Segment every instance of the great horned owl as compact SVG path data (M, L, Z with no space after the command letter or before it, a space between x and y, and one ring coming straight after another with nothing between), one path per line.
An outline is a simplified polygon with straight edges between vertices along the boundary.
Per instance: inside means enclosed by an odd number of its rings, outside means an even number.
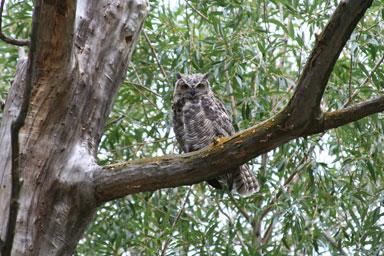
M177 79L174 92L172 110L173 108L173 126L177 140L185 153L198 150L211 144L216 137L224 136L227 137L235 133L231 120L224 106L215 96L209 84L207 75L200 74L184 75L177 74ZM244 164L234 170L229 171L227 175L219 177L220 178L206 181L215 188L222 189L225 182L230 190L233 188L239 193L245 195L258 191L258 182L246 164Z

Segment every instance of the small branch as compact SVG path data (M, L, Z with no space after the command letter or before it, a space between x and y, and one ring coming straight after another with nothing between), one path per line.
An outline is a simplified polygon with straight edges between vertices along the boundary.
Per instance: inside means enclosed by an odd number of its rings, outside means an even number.
M372 76L381 65L384 60L384 54L381 58L375 65L369 74L365 79L352 94L351 92L350 94L347 101L343 104L343 108L347 107L352 101L355 96L357 95L358 91L358 89L366 84L370 80Z
M274 205L276 204L280 197L283 193L283 188L289 186L294 179L304 168L309 162L308 161L306 156L305 158L303 158L301 162L298 166L285 181L283 186L284 187L280 189L275 196L264 209L259 218L259 222L257 226L261 226L261 223L265 216L272 210ZM308 152L312 152L314 149L314 145L312 145Z
M170 231L171 229L171 234L169 235L172 235L172 233L176 225L176 224L180 218L180 217L183 212L185 208L186 203L192 190L192 185L187 192L187 193L184 200L182 205L175 218L173 222ZM171 238L169 237L165 242L162 250L161 255L162 256L166 255L166 251L167 249Z
M231 217L221 208L220 204L221 203L216 201L219 212L221 212L227 219L231 227L232 226L233 228L234 224ZM238 231L236 231L236 235L241 245L245 250L247 247L245 243L243 238L241 236Z
M233 94L233 90L227 67L227 63L225 60L224 65L224 77L226 81L226 87L230 98L232 113L232 119L236 124L238 115L236 105L236 100Z
M261 244L266 244L268 242L271 237L273 229L274 223L275 222L274 218L272 218L271 222L268 227L261 241Z
M29 44L29 40L14 39L14 38L6 36L3 31L2 28L3 9L4 8L5 0L1 0L0 9L0 40L1 40L9 44L15 45L18 46L28 46Z
M331 112L324 113L321 119L309 129L304 133L307 135L309 135L322 132L334 128L359 120L370 115L384 111L384 96L382 96L366 101L365 101L349 107Z
M190 3L189 2L188 0L185 1L186 3L192 10L206 21L209 23L211 23L211 21L203 14L198 10Z
M165 71L164 70L163 66L162 66L160 61L157 55L157 53L150 40L145 31L144 30L142 31L146 41L148 44L155 59L157 64L160 69L160 70L167 82L169 82L169 79Z
M246 212L244 208L243 208L239 205L238 204L236 201L236 200L231 193L229 193L229 197L231 201L239 211L244 218L248 221L252 220L251 219L251 216Z
M137 87L139 87L151 93L160 98L162 98L162 96L156 92L147 87L142 84L129 81L126 81L126 83L133 85Z
M324 237L329 243L332 247L340 253L340 255L346 256L349 255L348 253L343 250L333 238L327 231L323 231L325 232L322 232L322 234Z
M120 115L119 117L115 119L110 121L110 122L105 125L105 127L106 129L112 125L116 125L114 124L118 123L125 118L125 115Z
M131 68L132 68L136 77L136 79L140 82L137 84L131 84L135 86L139 84L140 85L139 87L144 89L148 91L149 89L146 87L144 85L134 65L132 64L131 63ZM134 87L138 93L142 95L150 104L160 112L161 112L161 108L160 110L155 103L150 99L140 90L136 87Z
M353 52L351 51L350 55L350 59L349 74L348 91L348 101L351 101L352 93L352 76L353 60Z

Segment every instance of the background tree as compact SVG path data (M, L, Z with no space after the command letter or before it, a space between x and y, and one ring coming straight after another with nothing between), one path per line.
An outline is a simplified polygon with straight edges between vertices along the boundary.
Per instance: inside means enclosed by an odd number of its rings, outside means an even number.
M4 32L18 38L26 38L32 33L30 57L40 60L29 65L29 80L33 89L22 134L36 135L26 127L36 128L41 136L36 138L35 150L47 145L53 152L45 166L27 155L17 161L22 175L26 165L38 173L60 174L57 170L65 166L64 185L53 179L37 184L49 196L54 211L46 211L46 200L38 201L38 211L24 218L38 222L30 225L44 229L31 235L35 240L14 244L14 250L29 250L33 253L54 252L58 254L70 254L99 203L134 192L197 182L220 172L220 164L243 162L258 155L251 163L262 184L261 193L251 198L241 198L210 189L204 184L140 193L106 203L96 211L96 217L77 248L76 254L123 254L128 251L146 254L227 254L288 253L318 254L329 251L333 254L373 253L382 251L383 213L383 114L377 114L323 134L323 131L383 110L383 98L369 100L383 93L383 1L375 1L354 31L334 67L332 62L370 1L346 1L341 3L326 30L325 26L338 5L338 1L216 1L151 1L151 8L127 74L118 94L103 136L100 136L111 101L126 68L113 64L125 63L128 57L120 52L129 53L138 30L130 37L117 29L130 14L142 9L134 8L139 1L129 1L133 6L116 1L83 2L80 9L73 49L70 22L74 22L74 6L71 1L43 2L8 1L3 18ZM231 111L237 130L246 129L278 114L255 130L258 137L243 132L244 139L237 137L212 149L183 157L156 158L117 166L108 171L122 180L121 184L91 163L92 168L84 168L80 159L88 159L87 149L95 153L100 138L97 161L100 166L128 160L145 158L178 152L170 123L170 101L176 70L186 73L211 71L214 89ZM0 99L4 102L15 72L17 53L16 47L0 42L0 66L1 70ZM277 125L291 123L281 118L288 103L301 112L291 112L293 123L310 113L309 124L294 127ZM312 103L318 104L332 67L332 72L320 106L324 112L335 111L332 115L323 116L307 107ZM71 51L78 57L79 73L62 72L68 65ZM1 198L9 189L6 167L1 174ZM74 108L68 110L71 92L70 88L78 88L80 94ZM202 165L200 159L205 154L214 159L228 159L216 165ZM33 116L39 108L43 108L40 114L47 117L49 126L39 126L39 115ZM97 190L96 199L78 188L78 184ZM15 87L8 95L18 103L22 88ZM3 114L2 129L10 124L9 106ZM140 179L140 172L150 179L152 172L158 183L147 183ZM74 176L84 182L83 169L92 184L72 183ZM3 159L10 151L2 146L0 166L10 164ZM38 98L35 91L46 92L49 87L59 91ZM180 175L189 169L200 174L194 178ZM62 115L57 113L74 115L71 123L66 118L61 128ZM1 222L1 239L6 242L5 223ZM31 32L31 16L35 7L35 30ZM85 152L75 147L80 140L86 143ZM30 152L31 142L20 146L21 151ZM24 209L22 203L18 210L19 228ZM60 28L64 33L56 34L47 24ZM1 146L10 135L3 132L0 141ZM28 67L20 62L18 75ZM16 75L14 85L22 85L21 78ZM9 204L2 204L2 214L8 210ZM21 189L28 187L27 179L20 184ZM25 247L35 241L39 246ZM107 24L101 31L96 25ZM76 217L61 216L69 212ZM167 175L173 170L176 178ZM60 224L65 224L63 229L56 228ZM45 56L53 56L48 63ZM131 180L125 173L132 173ZM336 111L354 105L344 111Z

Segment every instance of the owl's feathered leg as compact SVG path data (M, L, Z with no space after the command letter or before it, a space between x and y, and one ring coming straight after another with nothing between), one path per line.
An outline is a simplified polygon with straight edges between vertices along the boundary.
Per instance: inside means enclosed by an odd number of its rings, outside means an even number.
M249 168L248 165L244 164L244 165L240 166L237 170L232 173L233 184L234 190L236 190L240 195L245 196L251 195L259 190L259 184L256 178Z

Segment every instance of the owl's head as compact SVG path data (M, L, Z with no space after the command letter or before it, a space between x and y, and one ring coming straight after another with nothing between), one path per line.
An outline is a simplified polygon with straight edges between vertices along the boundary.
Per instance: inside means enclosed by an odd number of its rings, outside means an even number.
M173 98L174 96L174 101L176 101L179 99L184 98L190 99L197 98L203 95L211 94L212 92L209 83L208 78L208 74L196 74L184 75L177 73L177 80L175 86Z

